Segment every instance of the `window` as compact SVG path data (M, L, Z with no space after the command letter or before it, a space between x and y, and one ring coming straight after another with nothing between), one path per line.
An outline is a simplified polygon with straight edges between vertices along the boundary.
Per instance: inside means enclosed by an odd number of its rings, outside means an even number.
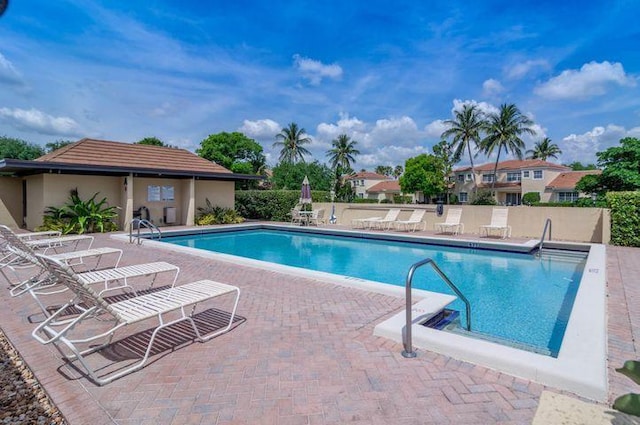
M533 173L533 179L542 179L543 177L543 171L541 170L534 170Z
M364 180L360 180L360 186L365 186L365 181Z
M522 178L528 178L526 179L530 178L530 171L526 170L528 171L522 171Z
M521 180L521 173L519 172L511 172L507 173L507 181L510 182L520 182Z
M483 183L490 183L494 181L495 177L495 175L493 174L484 174L483 173L482 178Z
M459 176L458 174L458 182L463 183L465 179L465 178L464 174L460 174Z
M507 193L506 196L506 205L520 205L521 203L521 196L523 196L519 193Z
M466 181L472 181L472 174L468 173L470 174L466 174Z
M468 202L468 196L467 192L460 192L459 195L459 202L463 202L464 203Z
M579 193L577 192L558 192L558 201L561 202L572 202L576 201L579 197Z

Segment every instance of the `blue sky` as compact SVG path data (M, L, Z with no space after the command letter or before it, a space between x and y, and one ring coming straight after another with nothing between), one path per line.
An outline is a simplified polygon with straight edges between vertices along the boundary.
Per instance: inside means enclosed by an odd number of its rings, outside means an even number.
M360 152L354 169L372 169L377 165L403 165L407 158L429 151L440 139L444 121L465 102L476 103L487 112L504 103L514 103L535 122L537 135L527 139L527 148L547 136L564 150L558 162L595 162L595 152L617 145L622 136L640 137L640 3L636 1L392 1L185 1L149 0L144 2L11 0L7 11L0 19L0 134L40 144L88 137L130 142L152 135L174 145L194 151L210 133L240 131L262 144L270 164L276 164L278 153L272 147L276 132L294 121L312 137L312 158L324 162L332 139L344 132L357 141Z

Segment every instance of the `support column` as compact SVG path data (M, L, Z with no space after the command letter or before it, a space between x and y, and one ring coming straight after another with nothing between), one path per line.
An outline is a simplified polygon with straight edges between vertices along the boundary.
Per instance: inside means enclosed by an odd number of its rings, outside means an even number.
M127 226L132 220L133 218L133 210L134 188L133 173L131 173L123 179L123 185L125 193L124 200L124 213L122 226L124 231L129 229L123 227Z
M195 222L195 183L196 181L194 176L189 182L188 199L188 204L187 209L186 220L185 224L188 226L194 226Z

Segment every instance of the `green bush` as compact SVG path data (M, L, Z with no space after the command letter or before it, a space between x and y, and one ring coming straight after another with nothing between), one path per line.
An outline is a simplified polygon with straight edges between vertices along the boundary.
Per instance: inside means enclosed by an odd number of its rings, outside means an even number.
M412 198L411 196L401 195L394 195L393 198L393 203L398 204L408 204L412 202Z
M395 202L393 201L385 198L385 199L380 200L379 204L391 204Z
M254 219L270 221L288 221L291 219L290 212L293 207L299 203L300 194L300 190L271 190L265 191L255 190L235 191L235 201L236 209L241 216L250 219ZM330 202L330 193L326 191L316 191L312 190L312 202Z
M451 205L455 205L459 204L459 200L456 194L450 194L449 197L449 204Z
M43 225L36 228L37 231L48 230L53 230L60 231L65 234L74 233L83 234L83 233L106 232L117 230L117 225L114 221L118 215L116 207L108 206L106 197L96 202L96 198L99 192L96 192L89 200L85 201L80 198L77 189L70 190L69 202L61 207L47 207L43 220Z
M622 246L640 247L640 191L633 192L609 192L606 196L607 202L611 210L611 244Z
M197 207L198 213L195 220L196 225L228 224L242 223L244 220L235 210L212 205L208 198L206 198L206 203L205 207Z
M531 206L532 205L536 203L540 202L540 196L539 192L527 192L529 193L525 193L522 197L522 204Z
M355 203L370 203L368 204L378 203L378 200L376 199L362 198L354 198L352 202Z
M478 191L477 195L474 198L471 202L471 205L496 205L497 203L490 191Z

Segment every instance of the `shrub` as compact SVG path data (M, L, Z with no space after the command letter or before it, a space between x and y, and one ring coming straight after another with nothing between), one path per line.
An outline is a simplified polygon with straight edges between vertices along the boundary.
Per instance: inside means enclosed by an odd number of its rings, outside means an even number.
M398 204L408 204L412 202L412 198L411 196L401 195L394 195L393 199L393 203Z
M197 207L198 214L194 222L198 225L227 224L243 223L244 219L235 210L212 205L208 198L205 198L206 203L205 207Z
M270 190L266 191L254 190L248 190L246 191L235 191L235 198L236 209L241 216L246 218L273 221L288 221L291 219L290 212L293 207L299 203L300 194L300 190ZM312 190L312 202L330 202L330 192Z
M117 230L117 224L113 221L118 215L114 206L108 206L106 197L97 202L95 199L99 192L96 192L88 201L83 201L79 196L77 188L70 191L69 202L61 207L55 207L51 206L46 209L43 221L43 225L36 228L36 230L58 230L65 234L74 233L82 234L83 233L106 232Z
M540 196L539 192L527 192L529 193L525 193L522 197L522 202L525 206L526 205L530 206L536 203L540 202Z
M478 192L474 199L472 200L471 205L496 205L497 203L490 191L478 191Z
M361 198L355 198L353 201L353 203L368 203L372 204L374 203L378 203L378 201L377 199Z
M455 205L459 204L459 200L456 194L450 194L449 197L449 204L454 205Z
M640 192L637 191L633 192L609 192L606 196L607 202L611 210L611 243L615 245L636 247L640 247Z

